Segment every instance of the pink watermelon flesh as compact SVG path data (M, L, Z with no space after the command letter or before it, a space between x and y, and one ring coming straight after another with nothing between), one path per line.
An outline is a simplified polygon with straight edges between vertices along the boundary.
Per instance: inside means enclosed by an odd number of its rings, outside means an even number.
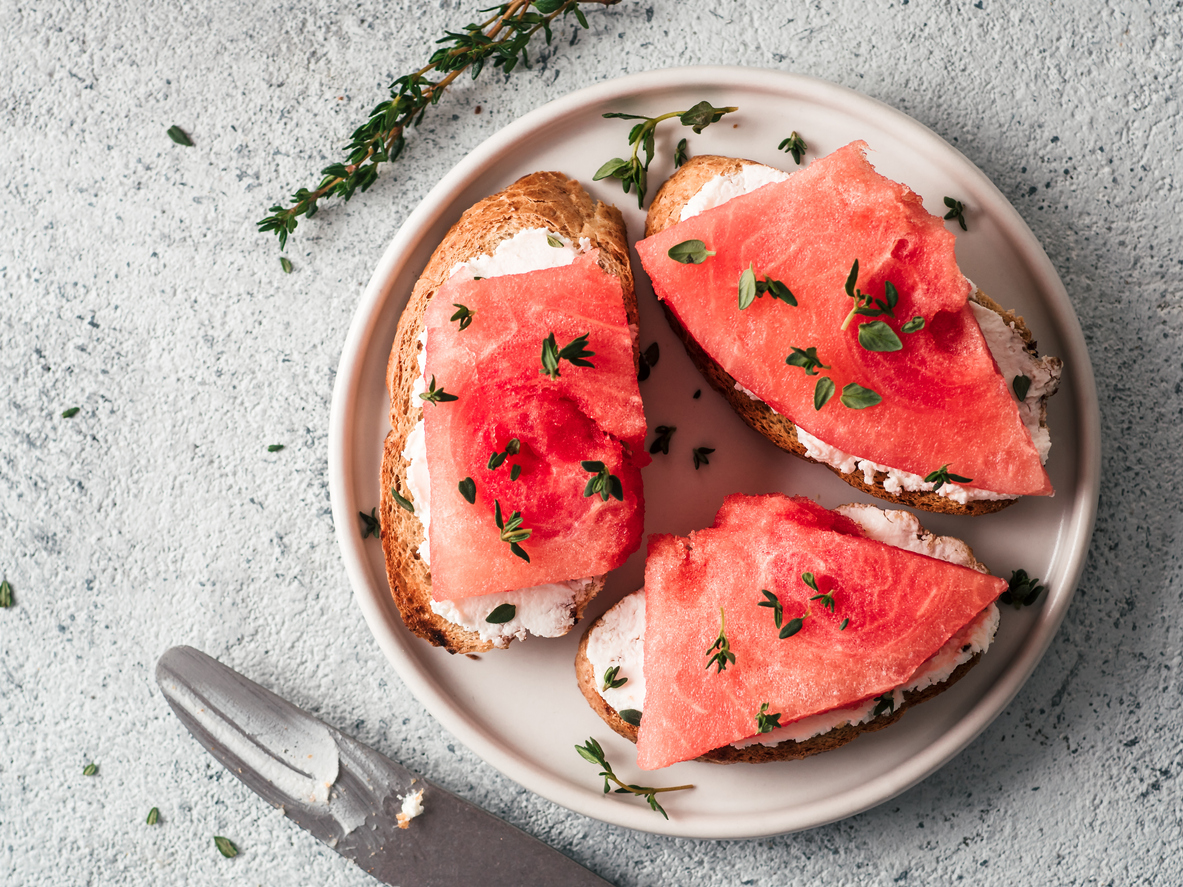
M618 281L600 269L593 252L562 268L478 280L448 281L430 302L426 313L427 341L426 377L459 400L423 405L431 491L430 550L433 596L438 600L452 600L602 574L618 566L640 545L644 509L640 467L649 461L643 450L645 424L632 354L632 342ZM542 341L553 331L559 348L587 332L592 369L562 361L555 381L541 372ZM622 482L624 501L582 496L591 474L580 466L581 461L600 461ZM504 521L518 510L533 535L520 544L531 560L516 557L495 524L495 502L499 500ZM491 454L504 451L515 436L522 448L493 471L487 467ZM466 330L451 320L457 302L475 314ZM470 505L457 487L468 476L476 483L476 502ZM519 479L510 480L514 465L522 467Z
M728 495L712 527L686 537L650 535L645 579L646 615L644 650L646 694L638 742L638 764L645 769L661 768L758 733L756 716L765 701L783 724L878 696L906 682L914 671L1008 587L1003 580L866 539L856 523L807 499L774 494L763 496ZM770 608L760 606L765 588L777 596L783 607L783 624L808 613L798 634L781 640ZM721 673L708 665L709 649L720 631L720 606L725 612L725 634L736 661ZM835 607L831 613L800 578L811 571L821 593L833 592Z
M810 164L781 183L769 185L688 219L636 245L657 294L694 338L741 385L820 440L861 458L923 476L947 464L950 472L973 480L963 485L1009 495L1051 495L1052 487L1006 381L1002 378L966 301L971 288L954 261L954 237L910 189L878 174L864 156L865 143L856 142ZM888 280L900 294L894 317L856 317L844 331L840 328L854 304L843 289L854 259L859 261L858 289L883 300ZM799 300L796 308L765 295L741 311L738 307L738 280L750 263L758 279L781 280ZM793 348L814 348L837 392L820 411L813 408L817 376L785 362ZM900 352L871 352L858 344L859 323L885 320L904 344ZM700 265L682 265L667 256L670 247L696 238L718 253ZM882 395L882 403L862 410L845 407L839 398L846 384L855 383ZM926 321L923 330L907 335L900 328L916 315Z

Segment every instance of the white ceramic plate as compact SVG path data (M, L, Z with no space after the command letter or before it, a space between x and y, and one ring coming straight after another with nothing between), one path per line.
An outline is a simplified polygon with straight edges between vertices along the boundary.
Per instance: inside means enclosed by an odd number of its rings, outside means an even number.
M332 403L329 462L333 515L348 574L371 631L405 683L443 725L485 760L522 785L574 811L631 828L686 837L729 838L764 836L816 826L863 811L914 785L963 749L1012 699L1046 650L1071 601L1092 531L1099 484L1099 422L1095 387L1081 330L1057 273L1026 224L990 181L960 153L918 122L870 98L816 79L763 70L713 67L664 70L631 76L575 92L522 117L476 148L431 191L394 237L368 284L344 347ZM722 767L691 762L652 774L637 770L633 745L615 736L589 708L577 688L572 667L581 627L561 640L532 639L472 660L435 649L407 633L390 598L379 544L360 539L358 514L377 505L382 442L389 427L384 371L400 313L418 275L449 226L474 202L537 169L558 169L582 181L594 196L620 205L633 237L643 230L643 214L615 181L590 182L602 162L625 153L629 121L601 119L605 111L657 114L705 100L741 109L697 136L671 121L660 126L649 197L670 172L675 141L687 135L691 153L737 155L789 169L793 161L776 147L793 129L803 134L813 159L858 138L871 145L870 159L883 174L911 185L931 211L943 214L945 194L966 203L969 233L958 231L957 254L963 271L995 299L1025 315L1043 350L1065 359L1064 384L1048 410L1054 443L1048 465L1056 497L1024 500L995 515L967 518L920 514L930 529L963 537L998 576L1020 567L1045 580L1050 593L1037 607L1019 613L1006 607L997 641L978 667L948 692L908 713L898 724L829 753L798 762ZM661 360L642 387L648 423L678 426L670 453L646 468L647 532L684 532L710 524L725 493L782 491L817 497L826 506L868 499L822 468L781 452L743 424L696 372L667 325L643 275L638 275L643 344L660 343ZM578 757L573 746L594 735L622 778L647 784L695 783L695 790L665 796L668 823L638 799L603 792L594 767ZM596 616L643 581L643 548L610 578L588 615ZM715 447L709 468L692 469L691 447Z

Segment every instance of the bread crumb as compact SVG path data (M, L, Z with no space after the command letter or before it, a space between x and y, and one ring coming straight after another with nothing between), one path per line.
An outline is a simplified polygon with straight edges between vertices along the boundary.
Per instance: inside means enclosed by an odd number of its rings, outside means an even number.
M402 809L396 816L399 829L405 829L409 828L410 820L421 814L424 810L422 803L423 790L421 789L414 793L410 793L402 798Z

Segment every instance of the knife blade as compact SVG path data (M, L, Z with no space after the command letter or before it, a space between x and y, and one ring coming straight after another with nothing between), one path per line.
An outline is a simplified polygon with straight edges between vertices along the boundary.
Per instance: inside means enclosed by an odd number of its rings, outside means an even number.
M568 887L612 887L607 882L550 846L428 781L328 725L200 651L186 645L168 649L157 663L156 678L170 706L193 736L236 777L307 831L384 883L404 887L457 887L468 882L495 887L562 884ZM399 825L405 797L421 790L422 813Z

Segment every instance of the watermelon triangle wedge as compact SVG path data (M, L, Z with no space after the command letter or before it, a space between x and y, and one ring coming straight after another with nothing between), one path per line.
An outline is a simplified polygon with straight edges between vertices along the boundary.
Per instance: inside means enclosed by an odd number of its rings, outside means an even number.
M955 238L910 189L877 173L865 157L866 143L855 142L787 177L680 222L636 244L657 295L690 337L742 387L821 441L844 452L923 477L940 468L970 480L960 485L1007 496L1052 494L1051 483L1013 397L988 348L967 300L972 287L958 268L954 254ZM798 304L763 296L740 309L740 279L750 268L752 281L780 280ZM672 246L698 239L714 254L698 264L683 264L668 255ZM898 341L898 350L869 350L861 340L871 331ZM857 305L847 286L870 312L881 311L893 288L898 300L889 313L850 314Z
M905 684L920 666L1007 589L1004 580L866 538L857 522L806 499L779 494L748 496L728 495L712 526L684 537L651 535L645 577L645 701L638 739L638 764L645 769L658 769L760 733L759 714L779 716L779 725L869 700ZM720 670L720 634L732 659Z
M450 279L429 303L424 320L427 332L425 377L452 398L424 404L423 412L430 480L431 517L429 527L433 598L455 600L602 574L620 565L639 546L645 513L640 468L650 460L643 448L645 424L633 355L633 342L618 280L601 269L592 250L565 267L480 279ZM555 379L542 371L542 344L552 333L559 348L586 334L590 355L581 365L562 359ZM619 483L620 497L583 494L594 475L584 463L600 463ZM517 542L521 555L511 548L512 537L501 531L517 512L529 536ZM472 313L463 329L452 317L459 303ZM473 485L471 503L460 488L467 481Z

